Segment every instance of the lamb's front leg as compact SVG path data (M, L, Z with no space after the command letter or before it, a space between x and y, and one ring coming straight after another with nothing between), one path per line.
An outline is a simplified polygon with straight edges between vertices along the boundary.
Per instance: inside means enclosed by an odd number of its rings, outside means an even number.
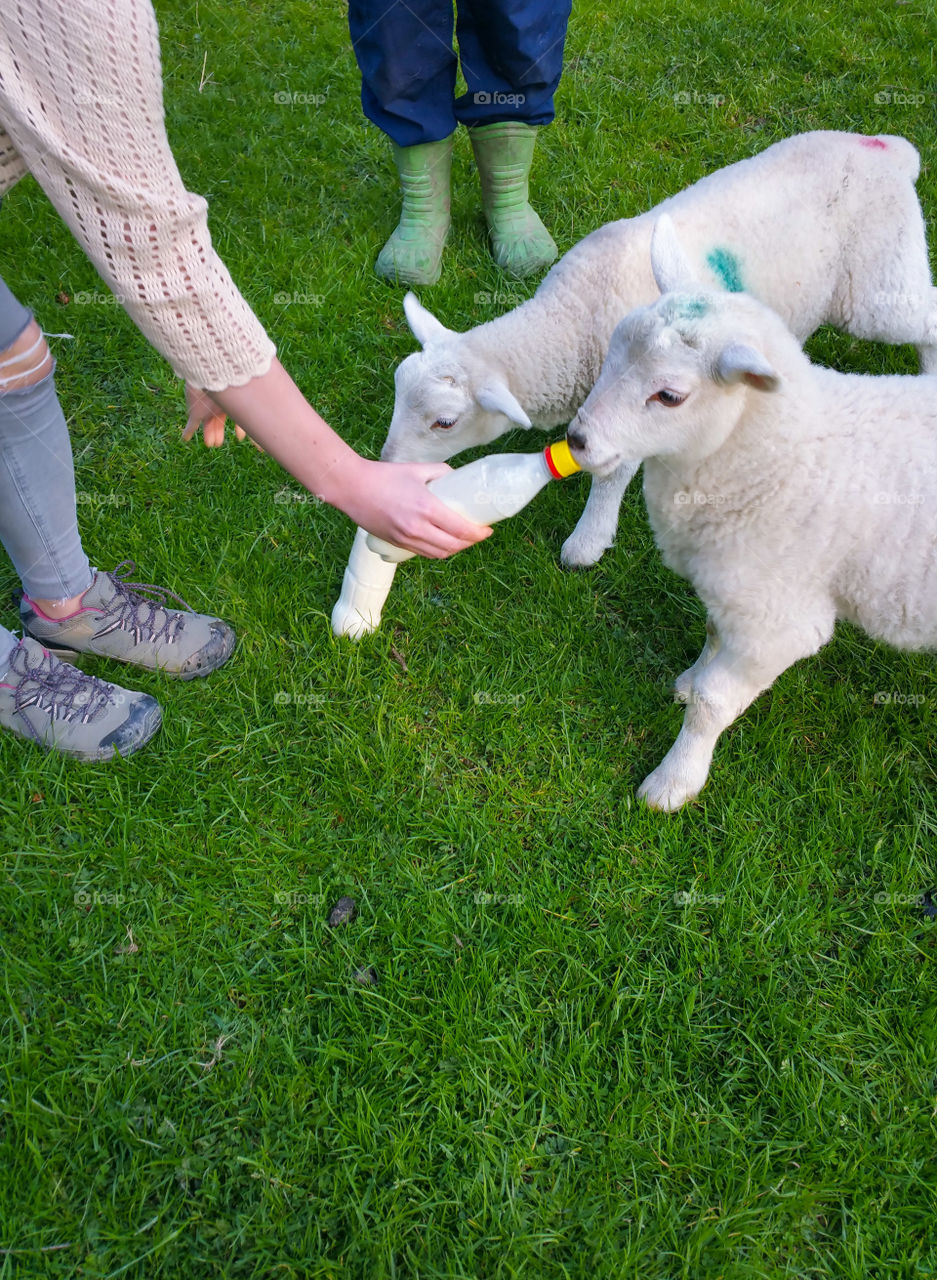
M694 672L692 687L687 692L687 707L680 733L663 761L641 784L637 794L653 809L673 811L698 795L707 779L716 742L721 734L780 672L766 670L761 664L724 646L702 669Z
M924 341L918 344L920 372L927 375L937 374L937 289L931 288L931 305L925 323L925 332Z
M593 476L588 499L584 510L574 530L562 546L561 561L566 567L587 567L595 564L613 543L617 532L620 508L625 491L641 463L628 461L620 465L616 470L606 477Z
M693 684L698 675L708 666L718 652L720 647L719 637L714 624L711 619L707 618L706 627L706 639L702 652L694 664L678 676L674 684L675 701L685 704L690 700L690 695Z
M692 677L683 724L674 745L657 768L642 783L638 793L651 808L672 811L698 795L707 780L715 745L722 732L785 670L800 658L813 654L830 639L835 623L835 609L831 601L820 597L812 605L779 582L777 594L780 602L791 598L796 614L761 615L757 627L739 625L741 620L735 616L728 628L731 638L726 640L725 618L720 623L720 633L714 641L709 637L700 658L691 670Z

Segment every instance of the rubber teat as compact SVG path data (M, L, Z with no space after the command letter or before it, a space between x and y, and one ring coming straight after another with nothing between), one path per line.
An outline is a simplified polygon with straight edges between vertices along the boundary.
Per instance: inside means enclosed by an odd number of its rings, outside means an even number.
M572 456L567 439L563 439L545 447L544 454L547 465L553 477L557 479L564 478L579 471L582 469Z

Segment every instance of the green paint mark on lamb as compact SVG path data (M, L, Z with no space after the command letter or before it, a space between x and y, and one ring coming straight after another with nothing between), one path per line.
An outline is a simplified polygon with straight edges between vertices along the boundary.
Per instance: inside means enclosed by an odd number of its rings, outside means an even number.
M739 260L732 252L725 248L717 247L710 251L706 258L707 263L726 290L730 292L742 292L744 288L742 281Z

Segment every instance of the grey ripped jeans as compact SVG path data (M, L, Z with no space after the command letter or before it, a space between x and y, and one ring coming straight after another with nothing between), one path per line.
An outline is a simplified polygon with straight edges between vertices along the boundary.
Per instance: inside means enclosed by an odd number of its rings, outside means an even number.
M63 600L83 592L91 583L93 575L78 533L74 471L69 431L57 398L53 371L33 385L10 391L0 390L0 538L28 596L34 599ZM24 331L32 317L0 278L0 353L6 350ZM0 625L0 670L18 638Z

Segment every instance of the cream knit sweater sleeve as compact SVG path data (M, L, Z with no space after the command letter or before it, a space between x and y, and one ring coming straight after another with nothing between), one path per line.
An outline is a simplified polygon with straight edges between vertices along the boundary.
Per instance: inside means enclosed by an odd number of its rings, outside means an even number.
M157 350L167 358L178 375L209 391L243 383L269 370L275 348L211 246L204 199L185 190L165 132L157 25L150 0L3 0L0 15L0 195L28 170L34 175L120 303Z

